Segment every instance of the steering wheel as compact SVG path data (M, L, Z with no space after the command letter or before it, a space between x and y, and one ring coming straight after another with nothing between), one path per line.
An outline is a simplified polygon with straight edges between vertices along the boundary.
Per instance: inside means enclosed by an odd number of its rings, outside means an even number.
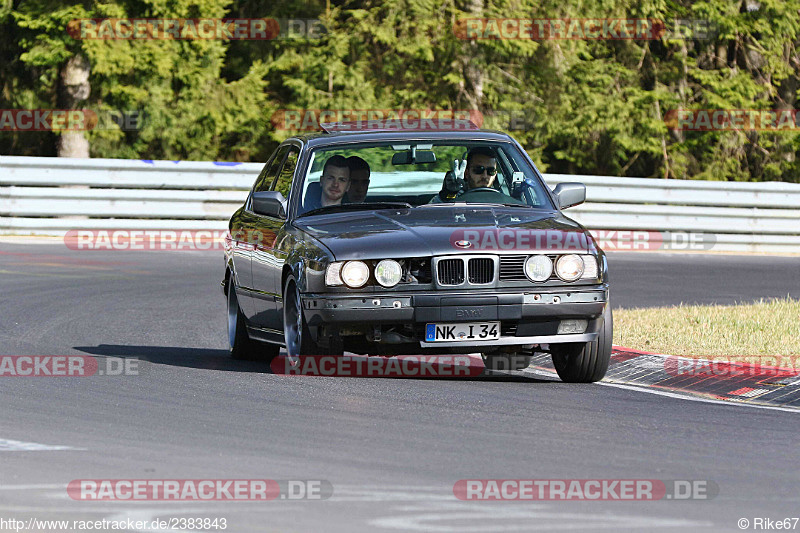
M468 194L474 193L487 192L495 193L499 194L503 194L502 192L498 190L491 187L478 187L476 188L472 188L467 191L463 194L460 196L462 197Z
M507 203L518 203L522 204L524 203L500 191L491 187L479 187L477 188L470 189L463 194L457 197L455 201L464 201L481 202L494 203L498 202Z

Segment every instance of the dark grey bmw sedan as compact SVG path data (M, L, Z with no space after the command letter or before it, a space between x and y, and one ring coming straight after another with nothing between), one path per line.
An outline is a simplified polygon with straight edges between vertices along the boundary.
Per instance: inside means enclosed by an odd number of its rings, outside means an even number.
M560 212L585 200L585 187L578 183L563 183L550 191L531 159L516 141L504 133L477 129L461 131L351 131L341 126L322 133L290 138L279 146L261 171L244 205L232 216L226 241L223 289L227 299L230 348L232 357L272 359L284 346L288 356L352 353L383 356L432 353L481 353L488 368L520 369L526 367L534 350L551 353L555 368L564 382L590 382L602 379L609 364L613 326L609 300L607 259L586 229Z

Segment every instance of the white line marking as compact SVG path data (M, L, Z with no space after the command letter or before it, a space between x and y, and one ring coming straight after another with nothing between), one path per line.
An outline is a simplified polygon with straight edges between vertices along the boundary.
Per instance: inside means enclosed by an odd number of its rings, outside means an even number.
M422 507L415 508L403 507L397 509L400 514L372 519L369 524L379 528L441 533L484 532L517 532L536 531L604 529L616 530L633 528L644 529L663 527L681 527L694 529L713 525L712 523L681 519L666 519L633 515L619 514L615 515L573 512L568 510L560 511L551 505L527 505L523 507L515 505L468 507L459 502L448 504L433 504L426 509Z
M67 485L65 484L31 484L29 485L0 485L0 490L43 490L58 489L62 489L66 491Z
M78 451L86 451L86 448L78 448L69 446L41 444L40 443L19 441L7 439L0 439L0 452L7 451L63 451L67 450Z
M787 379L783 384L783 385L788 386L800 385L800 375L797 376L792 378L792 377L787 378Z

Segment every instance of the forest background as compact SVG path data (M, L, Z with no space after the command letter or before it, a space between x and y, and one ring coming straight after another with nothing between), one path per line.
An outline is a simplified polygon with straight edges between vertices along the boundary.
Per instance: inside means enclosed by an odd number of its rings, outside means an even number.
M86 151L90 157L264 162L280 141L295 133L279 126L284 110L470 110L482 117L482 126L507 131L519 141L544 172L559 173L741 181L800 181L800 127L793 121L778 128L727 128L709 131L670 129L677 110L774 110L795 116L800 80L800 0L542 0L350 0L342 1L120 0L73 2L58 0L0 0L0 110L39 109L88 109L114 120L92 130L73 132L0 130L0 155L74 156ZM270 40L79 39L69 29L72 20L106 18L273 18L281 23L281 34ZM665 22L662 35L644 39L552 39L500 38L488 32L479 39L464 38L464 20L485 19L647 19Z

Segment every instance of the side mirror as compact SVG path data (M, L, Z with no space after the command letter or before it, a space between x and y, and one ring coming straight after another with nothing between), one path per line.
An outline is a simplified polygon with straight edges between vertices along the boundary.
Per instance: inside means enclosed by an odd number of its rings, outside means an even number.
M558 184L553 191L557 199L560 209L566 209L585 202L586 198L586 187L584 184L575 182L568 182Z
M286 218L287 208L287 201L283 195L277 191L263 191L253 193L252 200L252 207L254 212L259 215L276 217L282 219Z

